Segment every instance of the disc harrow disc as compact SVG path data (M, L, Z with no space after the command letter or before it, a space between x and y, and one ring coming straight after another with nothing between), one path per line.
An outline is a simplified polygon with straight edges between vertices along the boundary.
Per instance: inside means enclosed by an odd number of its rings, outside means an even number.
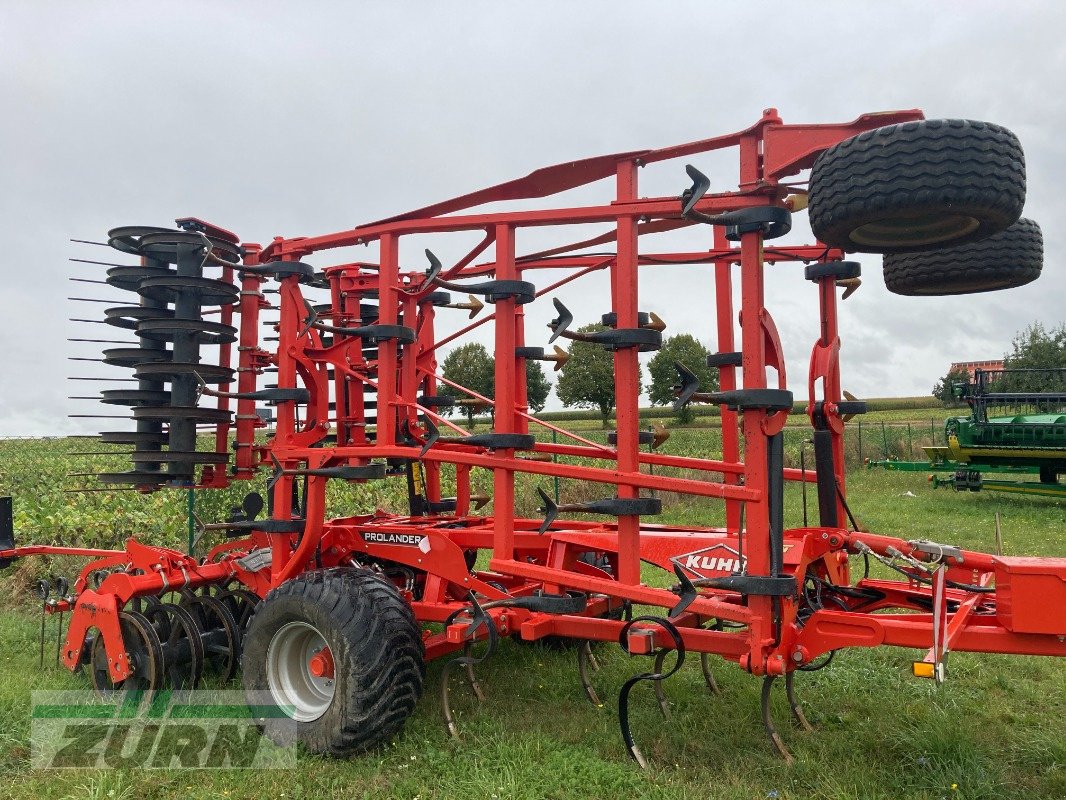
M122 389L118 390L105 390L101 392L101 403L131 406L143 404L165 404L170 402L170 393L165 391L134 389Z
M142 471L135 470L124 472L105 472L97 474L97 478L101 483L116 484L122 484L138 486L155 487L166 482L173 477L166 473L157 471Z
M239 632L242 638L249 622L257 606L262 601L259 596L249 590L241 588L228 591L216 596L216 598L228 607L237 624Z
M140 306L115 306L104 310L105 320L107 324L126 329L135 330L142 321L163 319L173 317L174 311L167 309L146 307Z
M139 294L159 301L174 302L180 297L196 297L201 305L225 305L235 303L238 297L238 288L232 284L224 281L207 278L168 275L161 277L148 277L142 280L137 288Z
M100 437L101 443L114 444L155 445L165 445L168 441L168 435L164 433L129 431L119 431L117 432L101 432Z
M236 341L236 328L227 324L197 319L174 319L172 315L164 318L144 318L136 326L137 336L163 341L173 341L175 334L194 334L193 339L200 344L212 344L231 343Z
M166 463L179 462L209 464L223 464L228 463L229 453L223 453L204 451L169 451L135 451L129 455L134 463Z
M183 596L180 605L190 612L199 628L204 649L205 663L205 673L217 675L222 682L227 682L235 676L240 663L240 636L236 621L225 604L213 597L202 595Z
M183 376L196 374L206 383L230 383L236 374L234 369L206 363L168 362L148 362L135 367L134 377L138 379L168 381L177 376Z
M139 420L161 420L165 421L184 420L208 424L212 424L229 422L231 418L231 412L227 410L206 408L201 408L194 406L179 406L168 405L164 406L142 406L133 408L133 418Z
M118 616L123 643L130 662L130 676L119 682L112 681L108 668L109 659L104 644L104 636L96 635L90 650L90 674L93 687L100 695L107 697L120 690L131 690L143 692L150 696L162 687L164 678L162 645L154 628L146 617L134 611L121 611Z
M146 278L161 278L175 275L175 271L164 268L155 268L137 265L113 267L107 270L106 283L120 289L133 292L137 290L141 281Z
M162 645L164 671L167 684L172 689L195 689L202 677L204 665L204 643L196 619L187 609L172 603L160 603L145 615L156 629Z
M168 350L158 350L136 347L110 348L103 351L103 360L105 364L122 367L134 368L144 363L150 363L170 360L172 353Z

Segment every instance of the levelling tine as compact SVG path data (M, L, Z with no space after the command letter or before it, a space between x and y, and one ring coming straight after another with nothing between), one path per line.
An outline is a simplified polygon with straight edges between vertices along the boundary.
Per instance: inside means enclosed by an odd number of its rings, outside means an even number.
M794 693L794 672L789 672L785 677L786 694L794 720L804 731L812 731L815 730L805 716L801 705Z
M665 695L662 679L653 680L655 694L660 711L664 719L670 719L669 704ZM653 669L656 674L662 674L662 667L669 652L664 649L658 653L655 660Z
M701 667L707 688L713 695L721 695L722 691L710 669L709 662L709 653L701 653L700 657Z
M464 656L467 660L465 664L465 671L467 680L479 703L484 702L485 698L484 692L474 672L473 667L475 662L470 656L472 648L472 642L467 642L464 648Z
M578 670L581 683L587 697L592 704L601 708L603 704L591 682L589 674L589 669L597 671L599 667L592 652L590 641L584 640L577 650Z
M767 675L763 680L760 702L763 725L773 747L788 765L793 762L793 757L782 739L773 722L770 710L770 702L771 692L776 676Z

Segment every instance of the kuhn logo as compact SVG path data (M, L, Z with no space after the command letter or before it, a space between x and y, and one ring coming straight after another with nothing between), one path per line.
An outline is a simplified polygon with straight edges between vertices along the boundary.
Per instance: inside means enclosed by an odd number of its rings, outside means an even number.
M717 544L694 552L673 557L672 562L700 578L707 577L711 574L723 575L744 572L746 567L746 558L742 557L738 551L724 544Z

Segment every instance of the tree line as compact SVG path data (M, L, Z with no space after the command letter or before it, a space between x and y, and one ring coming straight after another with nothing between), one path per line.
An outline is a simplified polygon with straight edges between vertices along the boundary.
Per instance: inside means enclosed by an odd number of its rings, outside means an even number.
M615 407L614 354L598 344L571 340L568 359L559 371L555 386L557 397L565 407L597 409L606 426ZM652 405L669 405L674 399L673 388L677 381L676 362L682 363L700 379L700 391L715 391L719 387L718 370L707 366L709 350L690 334L679 334L667 338L648 364L650 376L648 395ZM491 399L495 397L495 359L482 344L474 342L450 350L442 365L443 378ZM552 386L539 361L526 360L528 406L535 413L545 407ZM437 388L439 395L462 399L466 396L446 383ZM482 410L473 405L463 405L461 411L473 426L474 417ZM681 422L691 422L692 410L685 408L676 413ZM578 329L580 333L604 330L604 325L591 324ZM643 391L644 371L638 367L638 384Z

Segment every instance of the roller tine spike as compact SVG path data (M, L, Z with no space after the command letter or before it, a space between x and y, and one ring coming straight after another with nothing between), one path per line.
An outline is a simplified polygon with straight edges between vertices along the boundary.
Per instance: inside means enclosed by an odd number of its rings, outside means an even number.
M553 298L553 304L559 316L553 320L549 325L552 331L552 334L548 341L549 345L553 342L568 329L569 325L573 322L573 315L561 301L557 298Z
M708 690L715 695L721 695L722 691L715 678L709 666L709 654L705 652L700 655L701 668Z
M106 281L103 281L91 279L68 277L68 281L102 285L108 285Z
M814 728L806 717L801 704L796 697L794 689L794 680L795 672L788 672L785 677L785 682L786 694L794 720L804 731L813 731Z
M793 758L775 726L772 719L770 707L771 692L776 676L766 675L763 680L760 701L761 714L763 725L772 745L778 754L789 764L793 763Z
M660 712L664 719L670 719L669 704L663 686L663 682L660 678L653 681L656 698ZM662 674L662 668L669 651L663 649L656 655L653 670L656 674Z
M424 251L430 265L426 272L426 277L419 291L424 291L429 288L435 283L443 268L443 266L439 259L428 248Z
M547 494L542 488L538 487L537 491L544 505L540 510L545 513L545 517L538 530L538 534L542 535L548 531L551 525L557 517L559 509L556 503Z
M586 695L590 702L597 707L602 707L603 703L591 682L589 672L590 667L596 669L599 667L593 667L594 658L591 650L591 644L588 640L584 640L578 648L577 653L579 678Z

